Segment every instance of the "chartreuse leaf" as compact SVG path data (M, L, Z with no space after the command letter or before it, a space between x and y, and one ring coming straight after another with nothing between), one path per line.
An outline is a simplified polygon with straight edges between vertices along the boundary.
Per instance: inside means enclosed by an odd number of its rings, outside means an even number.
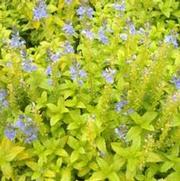
M147 162L162 162L163 160L161 156L157 153L153 152L148 152Z
M3 174L5 177L6 178L8 179L13 178L13 169L10 164L10 163L7 162L2 165L1 166L1 170Z
M62 119L64 113L67 113L69 111L65 106L64 99L63 97L59 97L57 104L57 105L50 103L47 104L48 110L49 108L49 113L48 113L51 118L50 119L50 125L53 126L59 121Z
M130 160L129 158L127 162L126 175L126 179L129 180L133 180L133 179L136 174L137 169L138 165L139 164L137 159L130 158Z
M47 98L47 92L46 91L42 91L44 92L42 93L40 98L38 99L37 100L37 108L39 109L45 106L46 106Z
M106 147L106 143L104 138L102 137L98 137L96 140L96 144L98 149L103 152L107 152Z
M67 167L62 170L62 175L60 180L63 181L71 181L72 180L71 177L71 169Z
M141 127L143 129L151 131L154 131L154 127L150 124L156 117L157 116L157 112L147 112L142 116L140 116L137 112L133 112L135 113L131 114L131 117L135 123Z
M168 181L179 181L180 180L180 176L179 172L174 172L170 174L166 177L166 180Z
M89 181L101 181L105 179L107 177L102 173L104 172L98 171L96 173L95 171L91 177L90 177Z
M69 136L67 143L70 147L74 149L78 149L79 148L79 144L78 140L71 136Z

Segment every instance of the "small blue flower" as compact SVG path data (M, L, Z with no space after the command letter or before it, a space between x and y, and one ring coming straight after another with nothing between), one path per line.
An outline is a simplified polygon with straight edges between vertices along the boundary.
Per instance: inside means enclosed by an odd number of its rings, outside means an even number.
M131 23L129 25L129 33L133 35L137 34L136 33L136 30L134 25L135 24Z
M178 43L176 37L172 35L167 35L166 37L165 35L164 42L166 43L174 45L175 49L176 48L178 47Z
M52 74L52 70L51 66L48 66L46 69L46 75L50 76Z
M86 12L86 8L82 6L80 6L76 11L77 15L79 15L82 19L82 17Z
M9 104L7 100L6 101L7 93L5 89L0 89L0 107L5 108L7 108Z
M119 138L125 141L126 135L128 131L127 126L124 124L120 125L118 128L114 128L116 129L114 130L116 134L117 134Z
M10 140L11 140L11 141L15 139L16 135L16 130L15 129L12 125L8 125L10 126L7 126L4 132L5 136Z
M106 68L103 72L102 74L105 79L107 83L112 84L114 83L114 76L116 72L117 71L110 68Z
M85 16L91 19L93 16L94 12L93 8L90 7L80 6L76 11L77 14L80 18L81 19Z
M66 34L70 35L74 35L75 33L75 31L72 25L73 24L65 24L62 29Z
M120 37L123 41L126 41L128 37L129 36L125 33L122 33L121 32Z
M100 29L98 32L99 40L104 44L108 44L109 43L109 39L108 38L105 34L104 30L101 28Z
M22 131L26 130L25 129L25 123L20 119L18 119L15 124L15 127L21 130Z
M25 41L19 36L19 32L17 32L13 34L10 41L10 46L14 48L18 48L22 47L25 43Z
M6 100L5 99L7 95L7 93L5 89L0 89L0 101Z
M34 9L33 12L34 16L34 20L38 20L38 21L43 18L46 18L47 16L47 11L45 2L42 0L40 0L37 5Z
M120 102L116 103L115 108L116 112L120 112L127 103L127 101L118 101Z
M91 19L92 18L93 18L94 11L93 8L89 7L86 9L86 13L87 17Z
M87 38L91 40L95 39L94 38L94 35L91 31L86 29L87 30L82 30L82 34L86 36L86 38Z
M22 68L25 72L29 73L37 70L37 66L36 65L32 65L32 61L30 60L26 60L22 62Z
M180 78L174 77L173 76L172 83L174 83L177 89L180 90Z
M125 11L125 1L122 1L121 4L116 3L114 4L113 5L114 9L118 11Z
M74 49L72 45L67 41L66 41L64 45L64 49L63 54L65 54L74 53Z
M87 74L85 70L84 72L84 70L80 68L80 64L78 63L75 64L70 67L71 78L73 81L77 81L81 86L83 82L83 79L87 77Z

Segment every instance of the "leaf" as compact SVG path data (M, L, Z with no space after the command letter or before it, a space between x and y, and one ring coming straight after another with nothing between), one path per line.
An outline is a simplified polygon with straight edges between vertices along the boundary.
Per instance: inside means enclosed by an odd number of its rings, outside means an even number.
M61 148L62 149L58 149L55 154L62 157L68 157L69 155L68 154L65 150Z
M99 137L96 139L96 143L97 147L100 151L107 152L106 147L106 143L104 138L103 137Z
M104 175L101 171L96 171L98 172L94 172L92 176L90 177L89 181L100 181L105 180L105 176Z
M59 121L62 119L62 114L57 114L53 116L52 116L50 120L50 125L53 126Z
M119 143L111 143L111 146L114 151L119 155L123 157L128 158L129 154L127 150L126 149L121 147Z
M6 161L7 159L7 161L11 161L20 153L25 149L24 147L16 146L14 147L13 147L10 149L8 154L7 155Z
M59 112L59 108L55 105L51 103L48 103L47 106L52 113L56 113Z
M131 128L130 129L127 134L126 137L128 141L130 141L136 139L140 136L142 130L139 126L135 126Z
M157 112L147 112L143 115L142 119L143 117L143 120L149 124L151 122L156 118L157 114Z
M101 158L97 158L97 162L99 166L103 171L108 169L109 167L108 163L103 159Z
M1 169L4 176L8 179L13 178L13 170L10 164L11 163L6 163L2 165L1 164Z
M112 172L108 177L110 181L120 181L120 180L116 172Z
M149 162L159 162L163 161L160 155L154 152L150 152L149 151L148 156L146 161Z
M44 176L50 178L52 178L56 176L55 172L54 172L50 170L46 170L44 173Z
M127 180L135 180L133 179L136 174L137 164L138 164L138 160L134 159L128 159L126 172L126 176Z
M67 143L70 147L74 149L78 149L79 148L79 144L78 140L71 136L69 136Z
M61 181L71 181L72 180L71 177L71 172L70 168L66 167L66 168L62 170L62 174Z
M130 115L130 116L137 125L138 123L138 125L142 123L143 121L140 115L136 112L135 112L131 114Z
M71 154L70 159L71 163L75 162L79 157L79 152L75 151L74 150Z
M160 169L161 172L166 172L171 168L173 167L174 163L170 162L171 161L167 161L163 163Z
M180 174L178 172L174 172L169 175L168 176L167 178L166 176L166 181L179 181L180 179Z

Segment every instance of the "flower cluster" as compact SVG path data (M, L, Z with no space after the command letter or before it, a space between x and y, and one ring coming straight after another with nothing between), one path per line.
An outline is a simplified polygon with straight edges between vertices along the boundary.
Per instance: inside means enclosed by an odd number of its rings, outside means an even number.
M94 36L93 32L87 29L83 30L80 32L87 38L91 40L95 39L94 38Z
M71 78L73 81L77 81L81 86L83 82L83 79L87 77L87 75L86 71L80 68L81 67L79 63L76 63L70 67Z
M120 101L116 103L115 108L116 112L120 112L127 103L127 101Z
M108 38L105 34L105 30L104 32L103 28L100 28L98 32L98 37L100 38L98 38L100 42L102 42L104 44L108 44L109 43L109 39Z
M67 35L74 35L75 33L75 31L71 23L67 24L65 24L62 29Z
M125 11L125 7L126 9L125 5L125 1L124 0L120 3L115 3L113 4L113 8L118 11Z
M178 90L180 89L180 78L176 77L173 77L172 81L175 85Z
M167 35L166 37L165 35L164 42L170 44L171 44L175 47L177 48L178 47L178 43L176 37L173 35Z
M7 94L6 90L4 89L0 89L0 108L7 107L8 107L8 101L6 100Z
M19 36L19 32L15 32L12 36L10 42L10 46L13 48L21 48L24 44L25 46L25 41Z
M77 10L76 12L77 14L80 18L81 20L83 17L87 17L91 19L93 16L94 12L93 8L90 7L80 6Z
M37 139L38 130L33 121L31 118L23 115L20 115L17 121L13 124L9 124L6 128L4 132L7 138L11 140L14 140L17 136L18 135L22 136L23 137L25 142L27 143L31 143L33 140Z
M114 83L114 76L116 72L116 70L110 68L106 68L103 72L102 74L105 79L107 83L112 84Z
M128 129L126 125L125 124L121 124L118 128L114 128L116 129L114 130L116 134L117 134L120 139L125 140L127 132L128 132Z
M34 16L34 20L35 20L39 21L40 19L48 17L47 16L47 11L45 2L42 0L40 0L37 5L34 9L33 12Z

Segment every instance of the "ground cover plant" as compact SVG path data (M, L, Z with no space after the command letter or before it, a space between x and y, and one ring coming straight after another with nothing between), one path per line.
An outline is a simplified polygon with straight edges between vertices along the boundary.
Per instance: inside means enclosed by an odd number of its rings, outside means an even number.
M180 176L180 53L179 49L180 11L180 2L176 0L76 0L0 0L0 7L0 180L25 181L35 180L40 181L107 181L180 181Z

